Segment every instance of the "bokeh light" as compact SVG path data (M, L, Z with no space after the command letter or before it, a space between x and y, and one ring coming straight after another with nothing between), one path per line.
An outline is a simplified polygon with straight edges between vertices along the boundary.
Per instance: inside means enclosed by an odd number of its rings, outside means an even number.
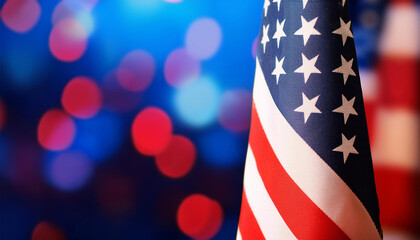
M61 100L64 109L70 114L75 117L86 119L86 118L90 118L96 115L100 109L102 105L102 95L100 90L96 83L92 79L85 77L76 77L69 82L64 89Z
M135 11L139 11L151 13L156 13L157 11L163 2L158 0L124 0L123 2L131 9L132 9Z
M66 62L70 62L75 61L82 57L86 50L87 46L87 33L85 28L80 22L75 19L67 18L57 23L53 28L50 34L49 41L49 47L53 56L59 60Z
M368 29L377 27L377 26L380 22L380 16L376 11L372 10L367 10L363 12L362 12L360 16L360 21L363 26Z
M242 163L245 156L245 152L237 134L221 129L210 131L201 135L199 141L199 149L202 156L205 161L211 165L218 167L230 167Z
M252 96L251 92L247 90L231 90L224 93L221 98L221 102L219 111L218 118L222 126L230 130L239 132L249 129L251 116Z
M123 137L126 136L119 116L113 113L106 111L102 111L94 117L86 120L76 120L76 128L78 129L78 133L75 138L73 143L71 149L83 152L91 160L95 162L101 162L106 160L118 151L123 142Z
M145 51L141 50L136 50L127 54L122 60L117 71L118 82L127 90L132 91L142 91L146 89L151 83L153 79L155 72L155 63L153 58L150 54Z
M38 128L38 141L45 149L58 151L59 150L63 150L69 147L72 143L74 139L76 130L74 121L69 115L61 110L53 109L46 112L42 117L39 123Z
M154 156L164 151L167 147L171 140L172 134L172 124L171 120L167 114L159 108L153 107L148 107L139 113L136 117L133 123L132 128L132 136L134 145L139 152L145 155Z
M199 61L192 57L190 55L185 49L177 49L170 53L170 54L166 60L164 70L166 80L171 86L176 87L182 87L199 76L201 69L201 65Z
M75 15L75 19L80 23L82 24L88 35L91 35L94 30L94 19L91 13L87 11L84 11L80 12Z
M219 230L223 220L223 210L218 202L209 198L204 195L200 194L193 194L183 200L181 204L178 209L177 216L177 222L179 227L183 233L194 239L200 240L203 239L209 239L213 237Z
M53 224L49 222L45 221L40 221L35 227L32 233L32 235L31 240L65 240L66 238L62 230Z
M186 48L189 53L194 57L201 60L208 59L212 57L216 53L220 46L222 39L222 32L220 27L218 23L214 19L208 18L200 18L192 23L189 28L186 37Z
M71 0L63 0L57 4L53 12L52 17L52 21L53 25L54 25L61 21L65 19L75 19L82 24L88 35L92 33L94 27L94 23L93 18L90 12L95 3L93 1Z
M73 2L79 2L85 5L90 9L91 9L97 4L99 0L70 0Z
M6 112L6 108L4 103L0 98L0 132L3 129L6 123L6 119L7 117Z
M62 20L69 18L74 18L77 13L77 12L88 11L86 6L82 4L73 4L77 1L66 0L64 0L59 2L56 6L53 11L51 20L53 24L54 25L61 21Z
M218 108L219 102L219 91L217 87L214 82L207 78L200 78L181 89L176 93L175 98L175 106L181 119L191 126L196 127L203 127L211 123L215 120Z
M117 76L117 70L112 70L105 76L100 86L103 93L103 104L105 109L120 113L123 112L127 112L134 109L140 102L142 98L142 94L135 92L127 91L118 83Z
M243 4L239 1L217 3L210 1L159 0L124 0L120 1L74 0L37 1L43 11L36 23L24 34L17 33L4 24L0 16L0 97L6 108L6 123L0 131L0 239L11 240L31 239L56 240L55 230L62 232L65 239L193 239L180 230L177 220L177 213L183 200L198 190L214 208L200 205L196 209L211 214L193 222L201 225L192 238L221 240L234 238L237 225L228 223L229 219L237 219L240 200L243 159L225 149L240 142L246 148L247 134L226 128L219 120L222 95L234 87L252 87L254 61L251 56L251 44L259 30L260 13L254 10L261 6L257 3ZM205 137L217 140L214 155L204 156L209 150L202 146ZM227 139L212 138L210 132L220 130ZM183 95L187 97L184 104L178 104L175 100ZM232 15L236 20L246 16L246 21L231 23ZM146 114L150 108L163 114ZM11 0L0 0L0 11L6 2ZM198 89L197 93L188 93L189 88ZM238 72L239 65L248 70ZM191 115L179 113L182 108ZM226 158L221 157L222 151L226 151Z
M29 31L37 22L41 14L41 8L39 4L36 0L7 0L4 4L1 10L0 14L3 21L6 26L12 30L19 33L23 33Z
M178 135L174 135L171 140L171 141L166 150L156 156L156 164L160 172L164 175L171 178L179 178L185 176L191 169L193 167L196 155L195 145L187 138L183 136Z
M49 159L47 159L46 164L45 170L47 179L50 184L58 189L65 191L73 191L77 190L85 185L90 178L93 173L94 168L91 161L82 153L78 152L69 151L51 155Z
M258 43L258 37L256 37L252 45L252 55L255 59L256 58Z

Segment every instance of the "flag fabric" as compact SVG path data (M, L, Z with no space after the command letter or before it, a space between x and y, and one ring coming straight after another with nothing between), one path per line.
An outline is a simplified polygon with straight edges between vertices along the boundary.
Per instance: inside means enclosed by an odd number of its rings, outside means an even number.
M420 239L420 203L419 177L420 163L419 159L420 133L419 102L420 58L420 10L413 0L391 0L387 9L385 23L379 47L379 57L377 67L377 83L378 89L376 99L377 104L376 117L373 128L372 145L372 150L379 201L381 209L381 219L384 229L384 236L394 237L398 239Z
M252 115L249 143L244 176L244 187L237 239L381 239L382 235L368 134L348 5L347 0L265 0L256 63Z

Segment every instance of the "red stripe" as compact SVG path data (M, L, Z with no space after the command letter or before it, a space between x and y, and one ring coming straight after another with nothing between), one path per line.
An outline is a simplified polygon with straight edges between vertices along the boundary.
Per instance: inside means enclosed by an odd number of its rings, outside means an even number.
M287 225L294 235L299 239L350 239L326 214L313 203L289 176L278 160L266 136L256 111L255 105L253 105L250 138L250 144L256 160L258 170L266 188L277 209Z
M247 200L245 192L243 192L241 211L239 222L239 227L241 234L243 240L254 240L265 239L260 229L256 219L251 209Z
M377 141L376 136L376 127L375 129L376 121L376 114L378 105L377 101L364 99L364 104L366 116L367 124L368 128L368 132L371 146L374 146L375 142Z
M420 75L420 62L413 58L391 57L383 56L379 62L379 73L380 85L379 83L380 91L380 96L379 100L382 106L404 108L410 110L419 110L419 99L418 90L420 86L418 79Z
M420 174L413 170L400 169L390 166L375 166L375 179L379 201L380 211L380 219L384 228L396 229L420 236Z
M392 2L391 0L392 4L397 5L403 5L405 4L412 5L414 4L414 0L392 0Z

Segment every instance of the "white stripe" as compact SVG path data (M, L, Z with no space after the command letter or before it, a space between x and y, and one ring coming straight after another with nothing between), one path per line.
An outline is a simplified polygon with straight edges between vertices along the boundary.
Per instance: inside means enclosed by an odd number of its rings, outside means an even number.
M380 48L380 52L384 55L412 57L417 58L420 54L420 19L419 10L415 4L391 4L391 7L387 10L384 29L381 37Z
M275 104L265 81L258 59L257 63L254 90L254 100L257 111L263 127L269 141L272 146L275 153L280 162L289 175L308 197L348 235L352 239L380 239L379 234L368 212L358 198L346 184L294 130L288 123Z
M419 149L420 141L420 119L418 113L400 108L388 109L384 108L378 110L378 114L377 119L381 119L376 124L376 135L375 144L372 150L373 157L375 166L383 165L396 167L415 171L420 169L418 158L420 153Z
M244 189L249 205L264 236L267 240L274 239L272 240L285 239L296 239L283 220L269 195L259 174L253 152L249 146L248 149L244 178Z
M242 239L241 233L238 227L236 240L242 240Z
M376 71L365 69L359 69L359 73L363 92L363 97L365 102L371 101L375 101L378 97L378 79Z

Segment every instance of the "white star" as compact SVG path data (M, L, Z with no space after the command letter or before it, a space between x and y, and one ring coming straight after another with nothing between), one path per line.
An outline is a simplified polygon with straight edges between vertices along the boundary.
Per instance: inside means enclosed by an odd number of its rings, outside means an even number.
M312 20L308 22L303 16L301 16L302 26L302 27L295 32L295 35L302 35L304 40L304 46L305 46L311 35L321 35L321 33L316 30L314 26L315 26L318 17L317 17Z
M305 113L304 114L304 120L305 124L312 113L321 113L321 112L316 106L316 104L320 95L317 96L312 99L308 99L304 93L302 93L303 102L304 103L293 111Z
M318 55L313 58L309 60L306 57L302 52L302 66L295 70L295 73L303 73L304 75L304 79L306 84L311 74L316 73L321 73L321 71L315 67L316 62L319 56L320 55Z
M342 39L343 45L344 46L348 37L349 37L353 38L353 34L350 29L351 25L351 21L349 21L346 23L344 22L342 18L340 18L340 28L339 28L332 32L335 34L341 35Z
M354 105L355 97L348 101L344 95L342 95L342 106L334 110L333 111L333 112L342 113L344 116L344 123L346 124L350 114L354 115L358 115L356 111L353 106Z
M283 68L283 64L285 57L284 57L279 61L277 57L276 58L276 62L275 66L276 64L274 71L273 69L272 75L275 75L276 77L276 81L278 85L280 75L282 74L286 74L286 73Z
M270 0L265 0L264 5L264 16L267 17L268 8L270 4Z
M345 164L347 160L350 153L357 154L358 154L358 151L354 148L354 144L356 137L357 136L355 136L349 140L346 138L344 134L342 134L342 144L333 150L334 151L343 153L344 162Z
M284 28L285 20L285 18L281 23L281 25L277 19L276 30L276 31L274 35L273 34L273 39L277 39L277 46L279 49L279 44L282 37L286 37L286 35L283 29Z
M302 0L303 2L303 9L305 9L306 5L308 1L309 0Z
M262 45L263 43L263 53L265 53L266 45L266 43L270 41L269 37L268 36L269 24L267 25L263 25L263 34L261 42Z
M338 68L332 71L334 72L343 74L344 83L345 85L348 79L349 75L353 76L357 76L356 75L352 68L353 63L353 59L346 61L346 60L341 54L341 61L342 65Z
M282 0L273 0L273 3L277 3L278 11L280 10L280 5Z
M342 0L342 4L343 8L346 2L346 0Z

